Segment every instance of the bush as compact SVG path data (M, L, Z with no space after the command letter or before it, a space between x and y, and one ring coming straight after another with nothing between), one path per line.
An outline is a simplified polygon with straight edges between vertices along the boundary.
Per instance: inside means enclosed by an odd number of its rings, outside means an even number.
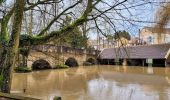
M60 64L53 67L55 68L52 69L63 69L68 68L70 67L64 64Z
M17 72L23 72L23 73L27 72L31 72L33 70L31 68L25 67L16 67L14 70Z

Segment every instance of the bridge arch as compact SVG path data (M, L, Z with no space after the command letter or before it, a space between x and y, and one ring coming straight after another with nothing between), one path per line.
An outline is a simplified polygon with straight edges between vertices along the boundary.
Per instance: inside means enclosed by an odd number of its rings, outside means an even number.
M77 60L75 58L71 57L69 58L65 61L65 65L68 65L70 67L75 67L79 66Z
M93 58L89 58L85 61L91 63L93 65L97 63L96 59Z
M49 62L43 59L39 59L39 60L34 61L32 65L32 70L38 70L47 69L51 69L52 68Z

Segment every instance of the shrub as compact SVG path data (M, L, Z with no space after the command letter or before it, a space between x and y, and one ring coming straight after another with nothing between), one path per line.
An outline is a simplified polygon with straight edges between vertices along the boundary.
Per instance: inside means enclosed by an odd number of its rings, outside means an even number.
M23 72L23 73L27 72L31 72L33 70L31 68L27 67L16 67L14 70L17 72Z
M70 67L64 64L60 64L53 67L55 68L52 69L63 69L68 68Z

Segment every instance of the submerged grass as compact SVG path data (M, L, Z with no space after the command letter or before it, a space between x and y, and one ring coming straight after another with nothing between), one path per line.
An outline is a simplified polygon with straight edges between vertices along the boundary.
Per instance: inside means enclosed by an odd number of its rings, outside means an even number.
M24 67L18 66L20 67L16 67L14 70L19 73L23 73L30 72L33 70L29 67Z
M60 64L55 66L54 65L53 69L65 69L70 67L64 64Z

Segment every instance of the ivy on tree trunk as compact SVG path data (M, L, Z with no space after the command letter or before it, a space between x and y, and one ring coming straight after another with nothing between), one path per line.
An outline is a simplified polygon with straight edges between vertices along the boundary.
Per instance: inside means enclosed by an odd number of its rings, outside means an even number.
M13 66L15 66L16 59L15 59L17 55L18 51L19 43L19 38L21 30L22 21L23 17L23 13L25 4L25 0L16 0L14 14L14 19L13 24L12 31L9 42L8 41L4 42L6 43L1 45L3 45L3 50L1 55L1 59L2 57L3 59L1 62L1 74L2 78L1 83L1 91L7 93L11 92L10 91L12 78L12 70Z
M12 76L12 70L15 65L16 61L16 57L18 54L18 48L21 47L35 45L46 43L54 39L59 39L61 35L68 34L68 32L73 30L76 26L80 25L87 21L87 17L88 15L92 10L93 4L93 0L88 0L87 6L84 12L81 17L77 19L77 20L66 26L57 31L54 31L48 34L49 35L37 36L33 36L25 35L23 36L19 33L21 33L21 29L23 18L23 13L25 10L25 4L26 0L16 0L14 8L9 12L9 16L6 17L9 17L5 20L4 21L5 16L3 19L4 23L1 24L5 26L0 30L5 30L5 32L4 33L0 33L0 37L5 37L3 39L0 38L0 45L2 48L2 52L0 49L0 55L1 59L0 64L1 67L0 72L0 86L1 92L9 93L10 92ZM7 25L12 15L14 15L13 25L11 35L7 35L6 29L4 28L7 28ZM80 0L81 3L82 0ZM34 7L34 6L35 5L31 6ZM7 39L6 36L8 37Z

